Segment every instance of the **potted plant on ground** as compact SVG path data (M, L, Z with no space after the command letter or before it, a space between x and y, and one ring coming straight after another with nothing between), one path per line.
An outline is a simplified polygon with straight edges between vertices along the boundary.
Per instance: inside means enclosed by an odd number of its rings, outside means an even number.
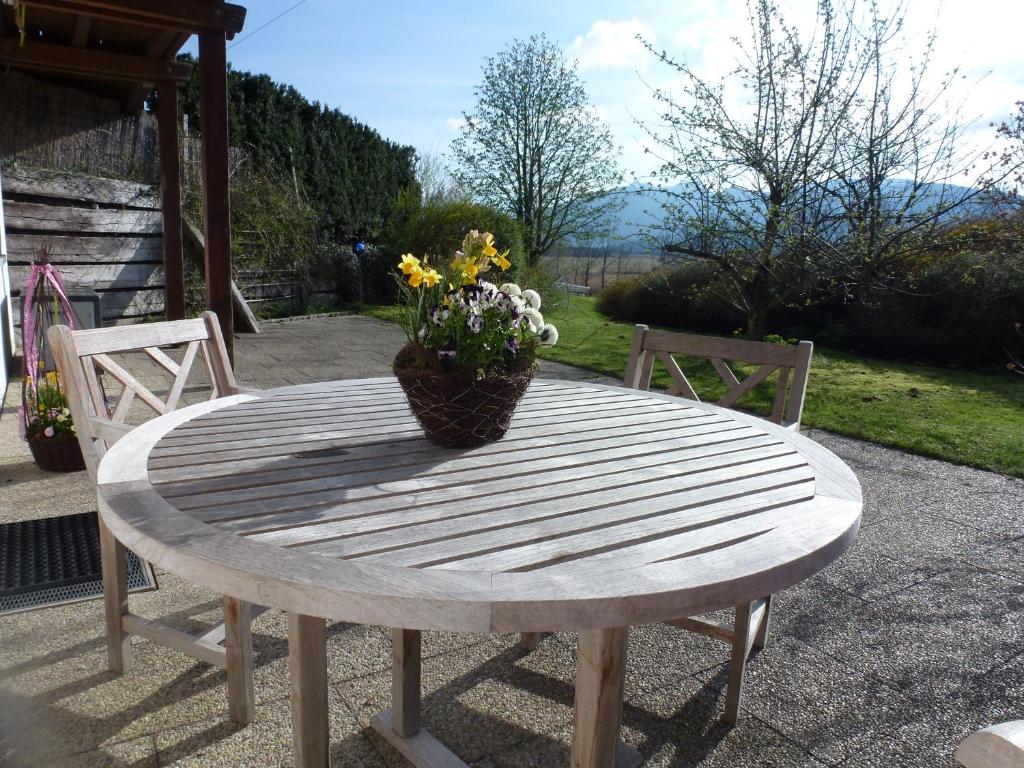
M430 266L427 256L421 259L409 254L401 256L399 283L400 323L409 341L395 358L394 371L409 403L428 440L442 447L470 448L499 439L506 433L515 409L537 370L536 352L538 345L554 345L558 331L540 314L541 298L536 291L524 290L512 282L496 285L482 278L494 267L504 272L510 265L506 253L498 253L491 234L474 230L468 234L449 265Z
M21 434L28 444L36 464L42 469L50 471L78 471L85 468L80 446L62 385L57 371L49 368L45 334L51 325L61 323L76 328L76 317L59 272L50 262L48 250L44 247L36 252L22 296L23 375L22 379Z

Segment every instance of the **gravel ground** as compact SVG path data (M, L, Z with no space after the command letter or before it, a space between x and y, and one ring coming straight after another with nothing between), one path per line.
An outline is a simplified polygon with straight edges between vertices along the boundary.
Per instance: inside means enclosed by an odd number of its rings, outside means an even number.
M865 513L859 541L842 560L777 598L770 644L751 661L741 723L731 730L718 723L726 679L728 648L710 639L656 625L631 631L623 736L646 756L646 766L953 766L952 753L960 740L977 728L1024 715L1024 482L813 431L809 435L840 455L856 470L865 491ZM292 764L284 616L269 611L255 621L257 720L243 729L227 722L224 673L151 643L135 641L136 668L122 677L106 672L99 600L0 617L0 766L271 766ZM469 765L492 768L566 765L571 727L575 645L571 635L551 635L531 654L517 649L514 637L424 633L424 724ZM262 387L329 379L385 375L402 338L395 327L370 318L343 316L268 323L263 334L236 339L239 382ZM385 628L335 624L329 628L332 755L334 766L401 766L403 760L368 727L370 716L390 704L389 641ZM0 425L0 522L95 509L92 491L85 474L53 475L37 471L17 434L12 386ZM219 598L170 574L158 573L159 590L133 596L133 611L194 631L218 622ZM609 380L565 366L544 362L542 376Z

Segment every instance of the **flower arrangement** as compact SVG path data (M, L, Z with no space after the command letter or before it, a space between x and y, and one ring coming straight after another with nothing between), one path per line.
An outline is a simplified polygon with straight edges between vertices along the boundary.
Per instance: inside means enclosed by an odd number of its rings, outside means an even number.
M38 377L34 387L30 379L26 377L24 384L24 415L25 437L29 440L35 437L51 438L64 433L74 435L75 431L66 397L61 387L56 371L47 371Z
M440 269L431 266L427 257L420 259L408 253L400 261L400 323L410 341L395 358L395 374L416 417L429 441L446 448L470 448L502 438L508 429L515 410L537 369L536 347L557 343L557 329L543 320L540 294L507 281L499 286L483 278L492 268L504 272L511 266L507 252L498 253L492 233L470 230L450 264Z
M20 430L40 468L53 471L76 471L84 468L84 463L66 396L57 371L47 369L47 329L60 322L75 329L77 318L59 271L50 262L48 249L44 246L35 253L23 294L22 321L24 354L20 416Z
M435 370L473 372L478 378L501 370L526 370L534 364L538 345L554 345L559 337L555 326L545 322L541 312L541 297L537 292L509 282L498 285L483 279L491 269L506 271L511 265L507 252L498 252L491 233L471 230L447 267L439 270L430 265L428 257L418 258L410 254L403 255L399 264L401 324L411 344L416 345L422 364Z

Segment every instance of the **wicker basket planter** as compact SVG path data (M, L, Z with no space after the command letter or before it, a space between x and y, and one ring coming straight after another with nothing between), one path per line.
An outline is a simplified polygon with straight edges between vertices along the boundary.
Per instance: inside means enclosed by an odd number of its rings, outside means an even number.
M41 469L54 472L69 472L85 470L85 465L79 442L75 434L68 432L61 432L51 437L37 435L29 438L28 443L35 463Z
M471 448L498 440L505 435L517 406L538 368L536 361L528 369L492 375L479 379L467 374L440 371L424 366L418 345L409 344L396 355L394 371L410 405L428 440L438 446L448 448Z

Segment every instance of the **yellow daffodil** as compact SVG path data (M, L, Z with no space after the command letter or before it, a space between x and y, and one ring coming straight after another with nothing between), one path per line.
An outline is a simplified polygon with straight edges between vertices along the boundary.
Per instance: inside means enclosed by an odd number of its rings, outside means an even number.
M433 269L423 272L423 282L427 287L432 288L436 286L440 279L439 273Z
M511 262L507 258L505 254L501 254L495 262L496 265L503 271L507 270L511 266Z
M484 247L483 252L484 256L488 258L494 257L497 253L496 247L495 249L493 245L489 244Z
M424 279L425 273L419 266L414 266L408 273L408 282L411 287L418 288Z
M409 253L401 256L400 268L404 274L411 275L415 270L420 268L420 260Z

